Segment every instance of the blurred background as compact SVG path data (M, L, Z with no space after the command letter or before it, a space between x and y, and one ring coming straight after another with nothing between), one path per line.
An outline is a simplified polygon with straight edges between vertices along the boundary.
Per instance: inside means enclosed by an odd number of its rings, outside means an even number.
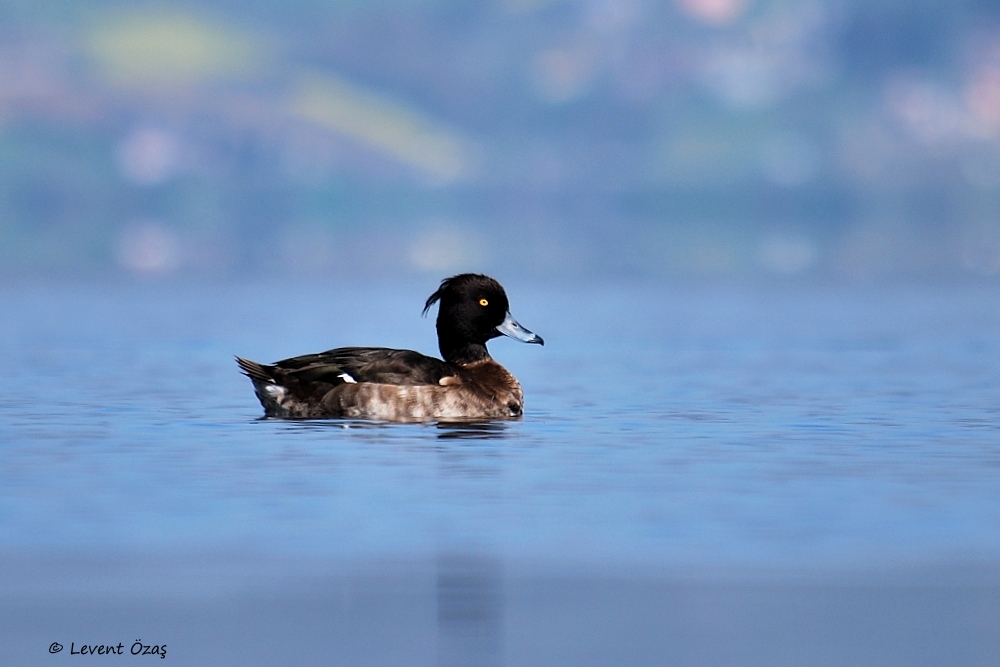
M799 280L983 280L1000 272L1000 5L986 0L397 0L264 0L142 3L107 0L0 1L0 276L367 277L434 276L469 269L543 279L789 278Z

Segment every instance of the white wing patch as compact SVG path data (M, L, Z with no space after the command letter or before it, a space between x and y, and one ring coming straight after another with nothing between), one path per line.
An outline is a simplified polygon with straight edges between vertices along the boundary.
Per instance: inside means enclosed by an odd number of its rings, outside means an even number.
M341 373L338 377L342 378L345 383L349 383L353 384L357 383L355 379L352 376L345 372L346 373Z

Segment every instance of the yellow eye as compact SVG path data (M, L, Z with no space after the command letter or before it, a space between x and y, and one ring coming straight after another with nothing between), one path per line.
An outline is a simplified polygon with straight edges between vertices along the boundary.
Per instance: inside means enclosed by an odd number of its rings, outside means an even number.
M485 307L486 306L489 304L488 300L484 298L479 299L479 303L480 305Z

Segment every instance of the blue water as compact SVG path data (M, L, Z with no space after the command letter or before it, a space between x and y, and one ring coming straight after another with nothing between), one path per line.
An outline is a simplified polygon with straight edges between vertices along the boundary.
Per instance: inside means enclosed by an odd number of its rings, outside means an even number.
M0 358L5 388L0 394L0 551L13 574L0 581L9 599L66 593L85 606L89 595L121 594L138 580L155 595L196 597L228 575L253 594L252 578L287 580L390 562L392 572L427 572L437 622L402 624L417 638L438 633L428 664L462 664L463 648L440 649L449 572L472 570L506 611L493 627L495 651L477 644L465 653L497 657L487 664L517 664L516 619L541 608L516 590L531 577L576 576L581 584L629 575L668 583L681 574L705 582L742 580L790 582L872 581L891 571L917 587L938 581L941 572L994 572L1000 561L1000 297L993 288L973 286L542 286L507 282L514 316L547 340L544 349L503 339L491 343L492 354L520 378L527 398L524 420L479 426L264 421L249 382L238 373L232 354L267 361L344 345L386 345L436 353L432 319L419 317L427 285L353 285L15 284L0 289ZM31 631L43 638L53 602L41 605ZM700 660L694 647L686 664L759 664L752 661ZM986 662L1000 655L973 632ZM49 660L33 645L23 649L24 660ZM618 591L608 599L642 600L641 594ZM978 574L955 589L980 589ZM951 643L969 646L966 634L952 632ZM796 597L783 613L795 617ZM951 664L980 664L975 656Z

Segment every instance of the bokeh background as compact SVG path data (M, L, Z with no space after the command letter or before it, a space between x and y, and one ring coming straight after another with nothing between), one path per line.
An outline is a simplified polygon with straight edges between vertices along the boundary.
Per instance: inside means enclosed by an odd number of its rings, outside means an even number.
M428 278L468 269L540 279L608 279L990 280L1000 271L1000 5L990 0L323 0L160 2L3 0L0 4L0 276L310 277Z

